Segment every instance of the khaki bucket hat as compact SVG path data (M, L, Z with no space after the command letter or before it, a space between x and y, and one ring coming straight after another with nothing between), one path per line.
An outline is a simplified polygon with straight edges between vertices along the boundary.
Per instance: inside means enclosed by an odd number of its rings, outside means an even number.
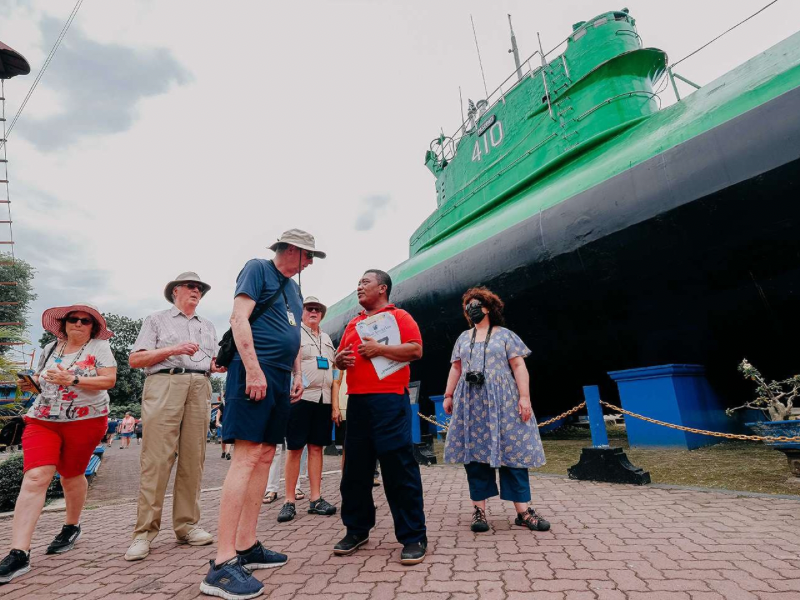
M175 278L175 280L169 282L164 289L164 295L168 302L174 303L172 295L174 288L181 284L188 283L196 283L202 286L202 290L201 297L205 295L211 288L210 285L202 281L197 273L193 272L183 272Z
M315 238L309 233L299 229L291 229L282 233L281 237L269 247L271 250L276 251L278 244L283 243L289 244L302 249L310 251L317 257L322 259L326 258L326 253L315 248Z
M320 308L322 312L320 320L324 319L325 315L327 311L327 306L320 302L318 298L313 296L307 296L302 304L304 308L309 305L316 306Z

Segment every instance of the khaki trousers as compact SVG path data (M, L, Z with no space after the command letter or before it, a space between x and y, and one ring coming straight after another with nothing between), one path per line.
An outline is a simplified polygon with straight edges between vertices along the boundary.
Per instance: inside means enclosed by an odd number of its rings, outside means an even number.
M207 377L198 373L185 374L156 374L148 376L145 382L142 401L143 434L141 452L141 474L134 539L141 538L153 540L160 530L164 498L175 458L178 462L173 491L173 528L178 539L186 536L200 521L200 494L206 447L206 439L210 418L211 383Z

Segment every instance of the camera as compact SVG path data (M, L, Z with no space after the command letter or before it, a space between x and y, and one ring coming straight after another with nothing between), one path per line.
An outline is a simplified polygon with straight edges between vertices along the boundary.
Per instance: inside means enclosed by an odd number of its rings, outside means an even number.
M465 382L476 385L484 385L485 377L483 372L475 371L468 371L465 376Z

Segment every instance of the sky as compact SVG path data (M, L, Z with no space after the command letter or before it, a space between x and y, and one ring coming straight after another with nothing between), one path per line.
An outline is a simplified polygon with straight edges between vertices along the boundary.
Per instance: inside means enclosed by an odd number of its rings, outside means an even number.
M409 236L435 208L434 178L423 164L424 153L441 130L450 135L460 126L459 86L465 101L485 96L470 18L474 20L487 85L490 91L513 72L507 14L511 14L522 60L538 48L537 31L547 51L570 35L572 24L623 6L594 0L375 0L276 2L181 0L86 0L11 135L8 146L15 252L37 269L30 340L39 340L41 311L51 306L90 301L102 310L138 318L167 307L162 288L182 271L195 271L213 287L200 304L199 313L215 322L220 336L227 328L237 273L249 258L273 256L267 248L286 228L309 230L329 258L317 261L302 274L302 290L330 306L352 291L365 268L389 269L407 258ZM769 0L683 1L628 0L627 4L645 46L664 49L673 63L767 4ZM5 82L6 118L13 118L74 5L73 0L43 1L4 0L0 39L27 57L33 72ZM800 1L782 0L679 66L678 73L703 85L800 29ZM663 107L676 101L670 88L661 95Z

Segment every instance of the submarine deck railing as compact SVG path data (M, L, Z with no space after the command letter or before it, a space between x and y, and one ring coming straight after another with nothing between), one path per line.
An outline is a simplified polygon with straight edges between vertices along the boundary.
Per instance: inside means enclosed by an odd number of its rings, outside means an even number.
M516 69L485 98L487 105L484 111L477 115L478 118L493 108L500 102L504 102L506 95L524 81L525 77L532 77L542 73L545 89L547 89L547 83L544 74L545 68L553 63L547 61L548 57L558 50L574 36L576 32L573 32L544 54L539 50L535 51L520 65L520 69ZM453 154L458 143L465 134L472 131L472 119L467 118L453 134L447 138L453 147ZM566 78L571 79L568 65L563 53L559 55ZM529 62L538 55L542 57L542 65L534 68ZM549 94L546 94L549 112L552 118L552 108L550 102ZM517 80L507 89L502 88L516 76Z
M535 76L541 70L546 89L547 85L544 75L544 69L552 63L547 61L548 57L575 36L576 32L572 33L547 52L543 54L538 50L531 54L522 64L519 69L515 69L486 99L487 105L486 109L478 115L478 118L496 106L498 102L505 101L505 95L515 88L528 76ZM671 84L677 101L681 102L681 97L674 79L677 79L699 90L701 86L686 78L674 72L674 67L694 55L775 4L779 0L771 0L770 2L746 18L732 26L694 51L667 66L666 73ZM448 140L445 145L450 146L450 154L448 160L454 156L458 143L465 134L472 131L473 120L468 117ZM542 56L542 67L531 68L530 60L538 55ZM565 57L562 52L560 56L566 77L571 80ZM507 90L503 90L503 86L516 76L517 80ZM549 111L552 118L552 108L550 103L549 94L546 93ZM523 66L528 68L521 76L519 73ZM643 46L641 38L634 30L633 32Z

